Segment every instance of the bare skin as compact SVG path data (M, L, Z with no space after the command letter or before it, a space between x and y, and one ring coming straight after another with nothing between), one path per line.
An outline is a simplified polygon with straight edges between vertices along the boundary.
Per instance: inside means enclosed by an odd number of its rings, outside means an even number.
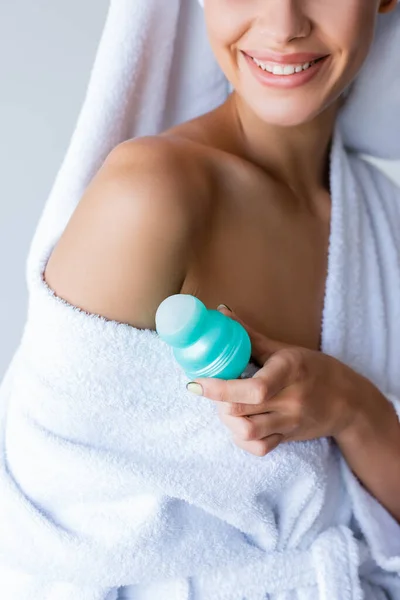
M231 124L231 109L229 101L213 112L165 132L164 136L178 136L183 150L189 140L196 145L195 149L212 179L214 190L213 200L208 208L207 229L189 267L181 292L198 296L210 309L223 302L232 308L259 331L273 338L312 349L320 349L321 324L327 269L327 257L330 227L330 191L321 188L315 196L315 205L301 204L290 188L277 180L266 170L251 162L244 156Z
M46 281L59 295L86 310L139 327L155 329L155 310L164 297L176 293L194 294L211 309L223 302L260 332L282 341L316 350L320 349L321 322L325 288L330 221L330 197L328 191L321 189L314 209L307 205L301 206L291 190L268 173L242 156L236 140L229 132L228 108L224 105L217 110L171 129L149 140L132 140L120 146L118 157L107 161L88 188L48 262L45 273ZM144 243L147 217L150 205L141 213L137 208L138 185L134 165L152 164L157 161L158 180L165 190L174 172L181 185L172 185L168 210L158 216L159 232L150 226L149 235L165 235L175 216L175 223L180 221L181 235L174 226L169 232L177 247L169 251L177 277L170 276L171 269L156 259L167 244ZM144 277L155 261L159 263L147 278L154 278L153 293L141 292L148 309L140 308L136 296L139 268ZM108 228L111 220L119 218L132 225L128 242L122 247L122 234L117 244ZM142 231L142 240L130 245L137 229ZM176 160L162 159L172 152ZM113 277L107 277L106 262ZM184 241L184 230L191 232ZM169 282L162 282L161 271Z

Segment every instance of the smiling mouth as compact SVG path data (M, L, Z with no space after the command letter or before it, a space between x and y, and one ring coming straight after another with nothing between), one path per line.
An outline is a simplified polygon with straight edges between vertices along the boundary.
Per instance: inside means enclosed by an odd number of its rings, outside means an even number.
M305 62L301 64L287 64L281 63L267 62L261 61L249 55L246 56L253 61L261 71L270 73L270 74L278 76L292 76L307 70L316 64L327 58L327 56L320 57L314 60Z

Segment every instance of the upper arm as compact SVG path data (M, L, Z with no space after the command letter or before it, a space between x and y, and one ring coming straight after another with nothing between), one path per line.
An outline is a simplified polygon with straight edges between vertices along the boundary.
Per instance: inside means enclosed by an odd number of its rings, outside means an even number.
M160 303L170 295L179 293L185 277L195 235L197 216L194 209L193 192L178 156L166 148L166 143L144 139L122 144L111 153L87 189L50 257L45 272L45 280L58 296L88 312L141 328L155 329L155 313Z

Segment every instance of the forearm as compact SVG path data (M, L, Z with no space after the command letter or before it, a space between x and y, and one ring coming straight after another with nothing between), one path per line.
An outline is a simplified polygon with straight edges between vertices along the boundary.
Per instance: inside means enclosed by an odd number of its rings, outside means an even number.
M370 382L365 380L365 392L362 396L362 404L356 412L351 424L335 438L347 463L364 486L391 514L400 524L400 423L397 415L392 405L382 393Z

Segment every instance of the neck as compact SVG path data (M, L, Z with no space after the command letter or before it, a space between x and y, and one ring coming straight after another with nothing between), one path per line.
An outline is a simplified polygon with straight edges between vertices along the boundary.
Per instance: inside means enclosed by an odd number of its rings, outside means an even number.
M329 159L332 136L338 110L340 106L340 99L334 103L311 121L297 126L289 127L276 126L261 120L241 99L237 93L233 92L223 106L227 113L235 138L235 144L240 149L240 153L243 157L267 172L271 176L284 185L290 188L298 200L303 203L315 203L315 198L319 196L324 192L330 192L329 185Z

